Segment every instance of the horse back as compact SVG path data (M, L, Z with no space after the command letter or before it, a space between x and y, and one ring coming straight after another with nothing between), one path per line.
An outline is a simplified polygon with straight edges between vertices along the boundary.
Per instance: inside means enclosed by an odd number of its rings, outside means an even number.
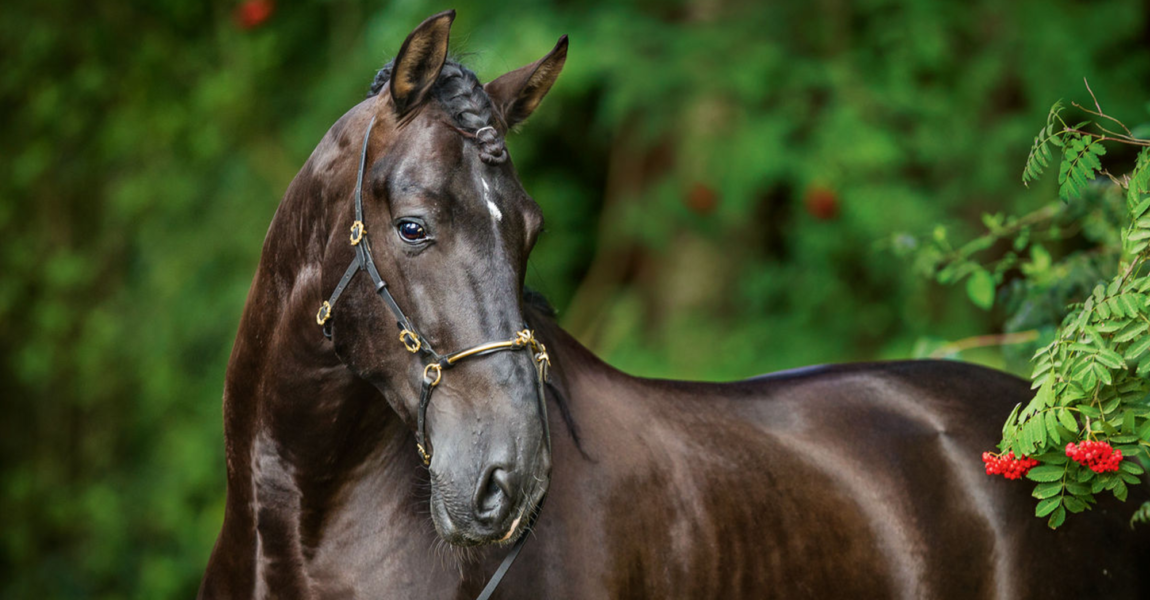
M1144 598L1141 565L1149 557L1142 532L1131 532L1126 520L1142 499L1132 497L1126 505L1105 497L1087 514L1073 515L1055 532L1034 516L1033 483L987 477L980 453L994 449L1004 420L1015 405L1032 397L1026 381L997 371L957 362L915 361L816 367L726 384L636 380L616 391L609 403L620 408L597 420L614 433L598 445L595 419L587 443L599 477L582 485L610 507L641 506L643 510L616 510L604 516L606 594L619 599L657 592L663 597L1042 598Z

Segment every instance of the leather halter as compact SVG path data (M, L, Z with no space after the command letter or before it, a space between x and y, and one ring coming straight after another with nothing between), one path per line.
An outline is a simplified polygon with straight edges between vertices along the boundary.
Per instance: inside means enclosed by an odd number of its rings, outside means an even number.
M422 354L426 359L423 372L417 420L417 450L424 465L429 467L433 452L426 434L426 411L435 388L441 382L444 370L449 369L464 359L482 357L504 351L529 350L537 373L535 382L538 407L542 422L546 447L550 453L551 443L546 408L545 386L549 378L550 359L544 345L535 338L533 330L526 325L509 340L489 342L447 354L438 354L428 340L420 335L415 327L399 307L375 265L364 221L362 190L368 146L375 119L373 115L364 135L354 195L355 219L351 228L350 242L357 252L328 300L323 302L316 316L317 323L322 326L325 337L332 339L331 320L336 302L357 273L364 270L373 282L376 292L395 316L400 333L399 340L409 352ZM526 533L522 533L477 600L488 600L521 550L527 538ZM524 529L531 530L542 505L545 495L528 517Z

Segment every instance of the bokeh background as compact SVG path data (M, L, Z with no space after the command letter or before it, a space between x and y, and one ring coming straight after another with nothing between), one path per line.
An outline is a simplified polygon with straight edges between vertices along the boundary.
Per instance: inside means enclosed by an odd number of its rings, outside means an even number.
M565 32L572 40L565 72L538 113L509 143L524 184L544 209L549 226L532 258L528 283L552 299L566 328L612 363L635 374L725 380L814 363L914 356L951 340L1002 331L1004 315L975 309L962 291L922 280L888 248L892 235L929 233L939 222L974 233L981 212L1025 212L1055 197L1052 180L1026 190L1018 179L1033 136L1055 99L1082 99L1085 76L1110 113L1135 123L1145 120L1150 90L1150 17L1142 2L809 0L766 2L720 0L439 3L372 0L121 0L114 2L6 0L0 10L0 453L0 598L192 598L222 518L224 483L221 396L226 362L266 228L286 186L331 123L362 98L375 72L423 18L449 7L460 11L452 32L453 51L486 80L538 58ZM961 356L1026 374L1026 363L990 346Z

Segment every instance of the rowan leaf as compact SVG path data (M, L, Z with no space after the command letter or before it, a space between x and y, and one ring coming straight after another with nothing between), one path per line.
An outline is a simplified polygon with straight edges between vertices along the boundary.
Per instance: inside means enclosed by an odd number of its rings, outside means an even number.
M1029 479L1036 482L1049 482L1061 480L1066 470L1064 467L1058 466L1041 465L1031 469L1026 476Z
M1036 517L1044 517L1052 513L1055 509L1059 507L1062 502L1062 497L1052 497L1041 500L1037 505L1035 511Z

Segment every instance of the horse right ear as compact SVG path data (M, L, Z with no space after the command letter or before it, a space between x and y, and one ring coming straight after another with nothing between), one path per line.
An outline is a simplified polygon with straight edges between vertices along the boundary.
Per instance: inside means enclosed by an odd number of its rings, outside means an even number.
M395 61L389 87L391 95L397 114L401 116L417 106L425 99L428 92L438 77L447 57L450 27L455 17L455 10L448 10L428 18L412 31L404 42Z

